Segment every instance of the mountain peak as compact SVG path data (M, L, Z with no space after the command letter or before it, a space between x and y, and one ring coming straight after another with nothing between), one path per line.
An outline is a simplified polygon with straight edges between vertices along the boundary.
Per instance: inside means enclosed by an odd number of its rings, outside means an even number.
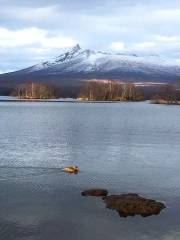
M74 56L78 54L81 49L81 48L79 44L76 45L71 49L67 52L66 52L55 58L55 62L57 63L60 62L64 62L64 61L72 59Z
M72 49L71 52L75 53L81 50L81 48L79 44L75 45Z

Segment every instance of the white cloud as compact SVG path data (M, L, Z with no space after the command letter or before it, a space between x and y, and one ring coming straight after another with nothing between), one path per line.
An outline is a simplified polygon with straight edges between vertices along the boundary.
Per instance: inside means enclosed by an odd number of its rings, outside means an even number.
M117 51L121 51L125 49L125 46L123 42L112 42L112 45L111 43L110 48Z
M134 49L136 49L137 51L141 50L139 51L144 50L148 50L153 48L157 45L156 44L155 42L142 42L134 44Z
M162 19L162 20L164 19L169 21L173 21L179 19L180 19L180 8L175 8L177 9L161 9L156 11L156 16Z
M33 27L25 29L17 30L15 30L15 31L4 28L0 28L0 47L5 48L17 47L24 46L32 46L36 45L38 49L39 48L65 48L74 46L76 44L76 40L73 39L69 37L64 37L60 35L58 35L54 37L49 36L47 31L46 30Z
M10 29L0 27L0 49L1 61L0 59L1 67L1 72L7 72L11 69L21 69L35 64L46 59L49 59L56 56L62 52L62 49L72 47L76 44L76 40L70 37L63 36L59 34L50 35L49 31L39 28L34 27L17 30L8 30Z
M179 35L177 36L172 36L160 35L156 35L152 37L154 38L154 39L159 42L167 43L172 44L170 43L180 42L180 36Z
M125 53L126 52L135 52L133 53L140 52L146 52L151 51L155 48L157 43L155 42L148 41L146 42L140 42L129 44L128 43L125 48L125 45L123 42L112 42L110 46L110 48L116 51L121 51Z
M62 48L71 47L75 45L76 44L78 43L73 39L65 37L52 37L50 38L44 38L42 42L42 46L46 48Z
M58 13L57 8L54 4L53 6L37 7L35 8L33 7L13 6L13 8L8 7L10 6L0 9L1 17L6 17L13 18L17 20L34 22L34 21L38 22L39 21L45 21L49 18L53 17Z
M180 49L180 35L175 36L175 35L170 36L164 35L148 35L146 41L135 41L131 43L125 45L123 42L112 42L110 46L110 48L116 51L121 51L125 53L133 53L156 54L165 55L171 57L179 58L180 54L179 55Z

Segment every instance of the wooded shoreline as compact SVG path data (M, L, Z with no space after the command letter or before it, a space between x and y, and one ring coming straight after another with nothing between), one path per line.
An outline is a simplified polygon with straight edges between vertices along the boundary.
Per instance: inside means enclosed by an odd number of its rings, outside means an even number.
M12 96L16 97L16 99L10 100L6 100L4 101L29 102L67 102L90 103L107 103L130 102L140 102L149 100L151 104L177 105L180 105L180 86L171 84L171 85L166 84L161 87L154 95L147 99L147 97L141 88L132 83L119 82L114 80L110 80L102 81L92 80L94 81L87 81L80 90L78 96L77 96L71 100L67 100L64 98L62 96L63 89L50 85L43 83L36 83L30 82L18 85L12 92Z

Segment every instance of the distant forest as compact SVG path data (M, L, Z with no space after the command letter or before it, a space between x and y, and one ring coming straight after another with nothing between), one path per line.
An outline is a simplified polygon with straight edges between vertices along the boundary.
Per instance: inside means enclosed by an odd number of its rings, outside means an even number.
M180 86L176 85L171 85L167 84L167 85L162 86L158 94L154 95L151 100L152 103L161 104L179 104L180 102Z
M131 101L139 101L144 100L144 96L143 92L138 89L134 84L129 83L125 83L123 84L116 81L109 80L109 81L100 82L100 81L88 81L82 89L79 97L85 100L104 101Z
M54 87L48 84L42 83L36 83L30 82L32 83L27 83L18 85L14 90L13 89L12 95L17 97L19 99L47 99L58 98L59 96L59 88Z
M140 101L147 100L143 87L138 87L132 83L121 83L117 81L111 80L105 81L89 81L85 82L83 86L79 89L79 93L76 97L80 100L95 101ZM17 97L19 99L48 99L59 98L63 96L63 92L62 88L44 83L39 83L27 82L29 83L20 84L13 90L12 95ZM180 104L180 86L176 85L163 84L156 93L152 95L150 99L152 103L161 104L161 103L168 104Z

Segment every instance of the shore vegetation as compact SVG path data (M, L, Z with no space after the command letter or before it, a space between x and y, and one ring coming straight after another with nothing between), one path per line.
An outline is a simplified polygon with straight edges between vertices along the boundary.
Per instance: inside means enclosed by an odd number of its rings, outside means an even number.
M144 100L144 96L142 91L135 86L134 84L130 83L121 83L117 81L109 80L107 81L89 81L85 84L81 90L79 97L80 99L90 101L140 101Z
M19 99L50 99L57 98L58 96L56 90L56 88L45 83L37 83L29 82L31 83L26 83L18 85L13 91L12 95L17 97Z
M164 85L160 90L159 93L158 93L151 99L151 103L156 104L166 104L173 105L171 104L179 105L180 103L180 87L176 85L172 85L166 84L168 85Z

